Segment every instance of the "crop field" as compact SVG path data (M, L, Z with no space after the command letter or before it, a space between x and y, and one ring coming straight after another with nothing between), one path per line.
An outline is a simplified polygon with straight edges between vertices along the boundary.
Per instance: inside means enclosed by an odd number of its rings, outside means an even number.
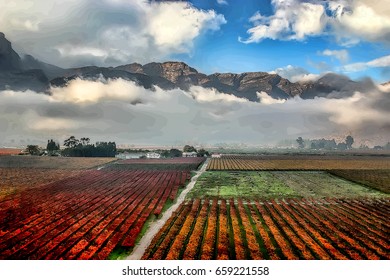
M47 184L63 179L72 177L80 174L84 171L80 170L49 169L51 170L40 168L0 168L0 200L6 196L12 194L19 194L23 191L30 189L38 188L43 185Z
M390 227L388 221L390 213L390 162L387 156L283 156L226 156L219 159L212 159L208 164L208 171L202 173L183 201L177 199L193 173L204 162L205 158L146 159L118 160L111 158L81 158L14 156L0 156L0 259L112 259L123 258L130 254L143 237L150 238L144 248L149 247L136 256L146 259L367 259L390 259ZM161 221L161 214L175 203L178 208L170 217ZM155 228L156 235L148 234L148 230L157 225L162 227Z
M5 148L0 148L0 156L9 155L18 155L21 151L21 149L17 149Z
M390 249L388 217L390 213L390 199L361 199L357 200L341 199L308 199L258 200L192 199L184 202L154 238L145 253L142 259L217 259L221 260L232 259L269 259L273 260L286 259L292 260L303 259L318 259L322 260L333 259L343 260L348 259L358 260L363 259L367 260L390 259Z
M132 159L122 160L117 163L120 164L201 164L206 159L203 157L177 157L175 158L148 159Z
M364 197L371 198L390 197L390 196L359 184L335 176L323 171L208 171L199 178L195 186L188 195L188 198L221 198L225 199L241 197L250 199L257 198L267 199L270 198L300 198L307 197L324 198L328 197L339 198L355 198Z
M82 174L53 182L37 188L20 191L17 195L8 195L0 200L0 259L106 259L118 249L131 249L148 221L160 215L167 203L175 199L180 189L190 177L190 171L149 171L145 170L129 171L112 171L104 170L85 170Z
M225 156L221 158L213 158L208 165L207 170L235 170L240 171L263 170L332 170L336 169L341 170L360 170L362 169L367 170L390 169L390 157L371 157L367 156L363 157L341 156L309 156L304 156L233 156Z
M187 158L182 158L160 159L135 159L121 160L109 165L105 168L112 170L181 170L185 171L195 170L205 161L205 157L189 157Z
M28 156L2 156L0 159L0 168L31 168L54 169L87 169L100 166L116 160L115 158L92 158L70 157L50 157Z
M360 183L372 188L379 190L385 193L390 194L390 169L385 170L330 170L330 173L358 183Z

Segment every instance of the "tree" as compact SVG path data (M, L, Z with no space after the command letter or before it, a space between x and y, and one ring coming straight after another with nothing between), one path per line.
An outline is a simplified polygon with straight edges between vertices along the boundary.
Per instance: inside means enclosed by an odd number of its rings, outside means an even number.
M31 155L40 155L41 152L38 146L36 145L28 145L26 149L27 152Z
M84 137L83 136L80 140L80 141L83 146L89 145L90 141L90 138Z
M304 139L303 141L302 137L298 137L296 140L298 144L298 147L301 149L305 147L304 143Z
M53 140L52 138L50 141L49 139L46 147L47 151L51 152L54 151L61 149L59 148L59 144L56 144Z
M79 140L74 137L76 136L71 136L71 137L65 140L64 142L64 146L68 147L69 148L74 148L78 145L80 141Z
M337 144L335 140L333 139L331 140L327 140L325 144L325 149L329 150L333 150L337 148Z
M209 152L204 149L199 149L197 153L198 158L199 157L210 156Z
M348 147L346 143L338 143L337 148L339 150L347 150Z
M194 147L189 145L185 145L183 149L183 152L197 152L197 151Z
M352 147L353 142L354 144L354 140L352 136L348 135L346 138L345 143L347 147L347 149L351 149Z
M182 156L182 152L180 150L176 149L170 149L169 153L169 157L180 157Z

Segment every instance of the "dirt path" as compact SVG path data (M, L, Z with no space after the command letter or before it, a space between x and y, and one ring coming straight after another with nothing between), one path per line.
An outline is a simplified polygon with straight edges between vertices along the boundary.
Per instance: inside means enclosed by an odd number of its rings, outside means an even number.
M175 204L174 204L168 209L164 212L162 217L151 224L150 225L149 229L145 234L140 241L138 245L135 246L132 252L126 259L129 260L140 260L142 257L145 251L150 244L153 238L159 231L164 225L169 218L170 218L174 211L176 211L180 205L184 200L187 194L194 186L197 180L202 173L205 172L209 161L208 158L202 166L200 170L196 171L196 175L192 177L190 182L183 191L182 191Z

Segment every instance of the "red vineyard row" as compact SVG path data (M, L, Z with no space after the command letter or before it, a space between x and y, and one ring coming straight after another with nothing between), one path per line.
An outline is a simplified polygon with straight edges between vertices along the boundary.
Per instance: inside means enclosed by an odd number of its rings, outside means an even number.
M190 173L186 171L121 171L91 170L85 172L81 175L55 182L36 189L23 192L4 201L0 201L0 259L106 259L116 247L133 247L142 229L149 217L160 215L167 201L175 199L179 190L190 178Z
M142 259L270 259L274 260L283 259L317 259L321 260L334 259L340 260L347 259L357 260L362 259L374 260L390 258L390 249L388 217L390 213L390 201L385 199L365 200L319 199L297 199L260 201L256 200L247 201L241 200L196 200L185 201L154 238L145 253Z
M130 159L118 161L118 164L198 164L202 163L205 159L204 157L175 157L177 158L172 158L162 159L164 158L158 159Z
M205 161L205 157L195 157L193 158L190 157L186 158L152 159L135 159L121 160L114 163L106 166L105 169L110 170L174 170L189 171L198 169L201 164Z

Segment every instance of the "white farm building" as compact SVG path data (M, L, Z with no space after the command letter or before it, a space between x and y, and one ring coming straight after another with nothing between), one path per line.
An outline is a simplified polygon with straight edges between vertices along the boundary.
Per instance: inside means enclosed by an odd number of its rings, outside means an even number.
M117 153L116 158L123 159L136 159L140 158L146 154L142 153L133 153L126 152L122 153L118 154Z
M150 152L146 154L146 157L152 159L157 159L161 157L161 155L157 153L153 152Z
M182 157L197 157L197 153L195 152L183 152L182 155Z

